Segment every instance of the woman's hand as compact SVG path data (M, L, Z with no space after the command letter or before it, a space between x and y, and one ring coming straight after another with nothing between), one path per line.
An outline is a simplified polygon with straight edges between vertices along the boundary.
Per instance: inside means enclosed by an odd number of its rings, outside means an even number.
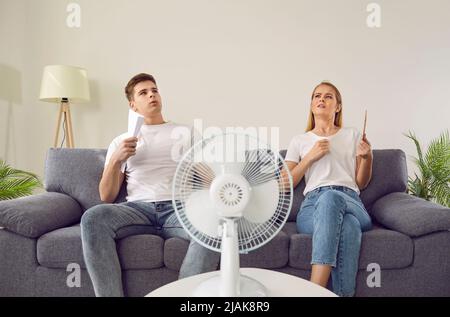
M134 156L136 153L136 149L138 138L134 137L130 137L122 141L118 148L114 153L112 157L112 159L121 164L126 161L129 157Z
M309 165L320 159L329 152L330 148L330 144L328 139L323 139L316 142L311 150L308 152L304 158L304 160L308 161Z
M362 159L366 159L372 156L372 151L370 142L367 140L366 135L367 134L364 134L362 139L358 145L357 150L357 156L361 157Z

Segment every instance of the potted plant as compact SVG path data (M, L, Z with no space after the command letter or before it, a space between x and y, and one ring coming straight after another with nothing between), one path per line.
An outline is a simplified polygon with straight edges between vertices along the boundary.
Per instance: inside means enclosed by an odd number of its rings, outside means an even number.
M418 156L413 158L418 168L419 174L415 173L413 177L409 177L408 184L408 190L410 194L427 200L431 200L449 208L450 206L450 144L449 131L447 130L437 138L431 141L425 154L423 152L420 144L414 133L410 131L406 136L412 140L415 144Z
M34 189L42 186L41 182L35 174L21 170L15 169L10 166L4 161L0 159L0 200L6 200L13 199L29 195L31 195Z

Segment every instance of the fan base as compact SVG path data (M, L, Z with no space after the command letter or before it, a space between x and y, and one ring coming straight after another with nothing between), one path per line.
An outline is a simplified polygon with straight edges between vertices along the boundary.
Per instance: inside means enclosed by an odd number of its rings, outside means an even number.
M217 275L210 278L200 283L193 291L192 297L225 297L234 296L233 294L224 294L222 290L222 292L220 271ZM258 281L254 279L244 275L240 275L239 293L235 295L235 296L240 297L267 297L267 289L263 284Z

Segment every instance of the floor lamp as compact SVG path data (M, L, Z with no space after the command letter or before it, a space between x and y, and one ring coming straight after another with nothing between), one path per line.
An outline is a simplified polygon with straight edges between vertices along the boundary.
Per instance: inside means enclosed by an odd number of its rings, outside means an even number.
M39 99L45 102L60 103L60 109L58 117L55 137L54 142L54 148L58 147L58 141L61 122L63 119L63 128L64 138L61 147L65 140L67 148L73 148L74 146L72 123L70 112L70 102L86 102L90 100L90 96L89 87L86 70L82 68L63 65L49 65L44 68Z

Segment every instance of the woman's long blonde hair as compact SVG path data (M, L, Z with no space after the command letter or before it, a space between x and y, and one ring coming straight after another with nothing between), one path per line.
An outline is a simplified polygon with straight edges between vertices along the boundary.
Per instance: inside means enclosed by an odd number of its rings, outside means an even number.
M336 96L338 107L340 104L340 109L338 113L335 116L334 124L339 127L342 127L343 110L342 109L342 99L341 95L339 91L332 83L325 81L323 81L315 87L312 93L311 99L312 101L314 97L314 93L317 88L322 85L326 85L334 89ZM306 132L313 130L315 126L315 120L310 106L310 110L306 129Z

